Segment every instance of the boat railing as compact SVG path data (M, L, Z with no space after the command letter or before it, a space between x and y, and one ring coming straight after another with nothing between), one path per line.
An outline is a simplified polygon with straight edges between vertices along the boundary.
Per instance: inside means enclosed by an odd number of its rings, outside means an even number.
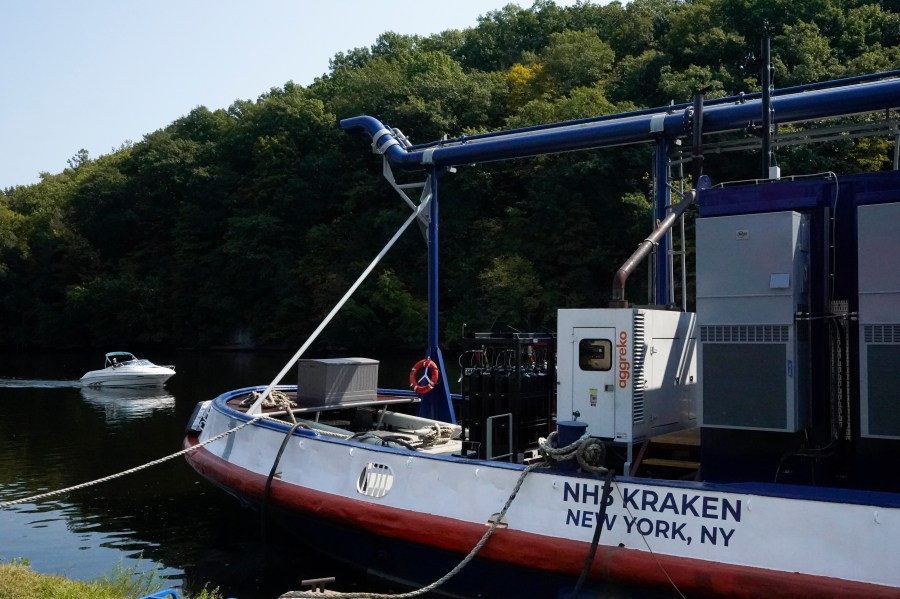
M335 412L344 410L377 406L381 408L379 412L382 417L389 406L405 404L417 404L421 402L421 398L417 395L404 392L393 393L389 391L379 393L376 399L365 399L344 401L337 403L319 403L294 407L289 410L281 409L265 409L266 417L276 419L288 416L289 411L293 416L306 415L315 415L315 420L319 419L319 414L329 412Z

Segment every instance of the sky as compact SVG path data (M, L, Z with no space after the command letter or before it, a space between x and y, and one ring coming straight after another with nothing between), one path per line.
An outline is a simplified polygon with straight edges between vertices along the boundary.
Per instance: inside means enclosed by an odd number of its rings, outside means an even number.
M213 110L229 107L235 100L255 100L262 94L289 81L306 86L328 71L329 60L338 52L371 46L384 31L423 35L476 26L478 17L507 5L509 0L164 0L143 1L131 0L1 0L0 5L0 189L37 183L41 172L60 173L82 148L94 159L164 127L201 105ZM576 0L556 0L558 6L572 6ZM527 9L532 2L511 2Z

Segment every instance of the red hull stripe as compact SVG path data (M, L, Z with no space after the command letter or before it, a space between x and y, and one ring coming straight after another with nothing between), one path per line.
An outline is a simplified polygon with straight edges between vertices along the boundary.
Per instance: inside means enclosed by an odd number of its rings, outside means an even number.
M900 599L900 589L833 578L712 562L600 545L591 570L592 578L626 584L666 587L674 584L683 594L725 596L746 599L816 599L883 598ZM377 535L430 546L459 553L461 558L471 550L485 532L487 526L350 499L276 481L272 485L269 502L281 508L346 525L351 525ZM588 543L544 536L510 529L497 529L479 553L479 557L514 564L530 570L540 569L578 577L589 547ZM246 498L260 500L267 478L231 464L201 448L186 455L186 459L199 473L219 485ZM185 447L197 445L197 436L190 436L185 441Z

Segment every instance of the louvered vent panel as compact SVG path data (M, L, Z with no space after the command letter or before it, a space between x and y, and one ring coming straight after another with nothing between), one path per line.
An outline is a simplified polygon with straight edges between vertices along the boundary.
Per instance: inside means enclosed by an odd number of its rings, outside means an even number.
M394 475L390 467L386 465L372 462L367 464L360 474L357 483L357 489L360 494L370 497L377 498L383 497L391 490L393 483Z
M633 423L638 424L643 423L645 414L645 401L644 396L645 380L644 373L646 352L645 335L645 318L643 313L635 313L633 323L634 331L633 346L634 350L633 379Z
M700 329L701 342L736 343L761 343L788 342L789 325L702 325Z
M884 325L864 325L864 337L866 343L891 344L896 344L900 343L900 325L896 324L888 324Z

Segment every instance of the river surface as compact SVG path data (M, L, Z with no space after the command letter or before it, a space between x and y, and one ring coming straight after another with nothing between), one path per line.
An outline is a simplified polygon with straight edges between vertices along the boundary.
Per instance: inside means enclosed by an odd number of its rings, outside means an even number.
M204 586L219 587L225 597L244 599L272 599L289 590L300 590L302 579L336 576L335 590L388 591L347 571L302 545L280 538L270 530L262 542L261 525L256 513L241 507L235 499L203 480L179 457L136 473L46 499L0 509L0 562L25 557L35 571L87 581L110 574L119 566L157 571L164 583L194 594ZM235 388L270 383L294 352L211 352L173 351L139 356L160 364L175 364L177 373L164 387L153 391L81 389L78 380L84 372L102 367L103 354L66 352L47 354L0 354L0 503L96 480L179 452L185 427L196 403ZM415 357L380 363L381 386L401 387ZM288 374L283 383L294 383L296 374Z

